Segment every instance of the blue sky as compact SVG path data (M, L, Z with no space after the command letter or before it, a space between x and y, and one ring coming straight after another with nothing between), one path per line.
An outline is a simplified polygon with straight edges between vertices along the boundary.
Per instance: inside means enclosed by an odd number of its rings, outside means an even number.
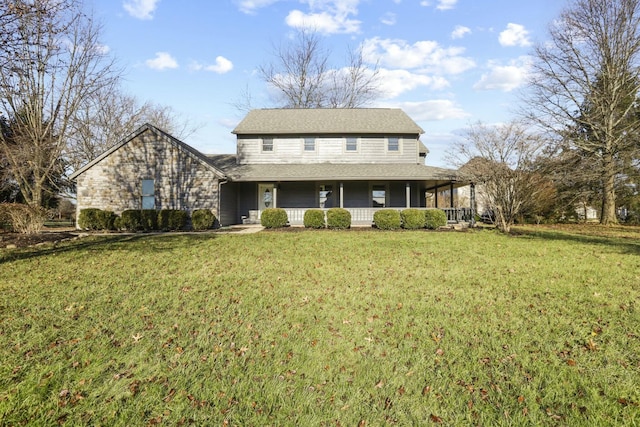
M461 129L473 122L497 123L511 119L518 102L517 92L526 79L527 67L533 44L544 41L548 24L558 16L565 2L557 0L170 0L93 0L92 6L95 15L103 25L103 42L125 70L124 90L139 99L172 107L180 116L202 127L185 141L206 154L235 153L235 137L230 132L245 114L233 106L248 89L255 109L273 107L267 86L256 73L257 67L274 61L274 47L286 43L299 27L308 26L316 29L331 52L331 64L344 66L348 48L362 47L367 61L379 64L383 94L371 107L395 107L404 109L425 131L422 140L430 150L426 163L435 166L449 166L444 158L449 145L457 138Z

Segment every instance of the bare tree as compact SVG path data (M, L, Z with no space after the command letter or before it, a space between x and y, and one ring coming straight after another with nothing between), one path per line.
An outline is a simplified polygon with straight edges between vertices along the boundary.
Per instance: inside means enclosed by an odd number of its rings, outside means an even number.
M536 47L531 84L531 95L527 102L531 109L530 116L554 132L560 140L578 149L588 157L595 175L592 179L602 187L602 224L616 223L616 176L622 172L623 159L637 144L637 139L628 137L640 131L640 121L633 117L637 108L636 97L640 88L640 70L638 66L640 51L640 0L571 0L570 4L550 28L550 39Z
M361 50L349 50L348 64L340 68L332 68L329 64L330 51L324 48L318 33L302 29L292 44L274 49L275 61L258 69L263 80L277 92L277 103L284 108L355 108L364 106L375 99L379 94L378 67L369 68L365 63Z
M189 120L183 119L170 107L153 104L148 102L142 104L134 97L123 93L114 85L104 87L94 93L83 102L76 115L77 120L73 122L65 155L67 159L69 168L76 170L95 158L119 142L145 123L149 123L165 131L179 139L185 139L196 131L198 126L192 124Z
M10 0L16 11L15 17L4 30L12 33L15 41L12 52L0 74L0 112L7 117L11 129L10 137L0 136L0 150L9 163L13 174L27 203L33 206L41 206L47 182L55 182L61 172L60 165L76 115L85 100L101 88L109 85L118 77L118 73L99 41L100 28L83 10L79 0Z
M535 159L543 145L543 140L537 135L529 132L521 122L513 121L503 125L491 127L481 123L474 124L465 130L464 139L454 144L448 154L450 160L461 167L461 171L478 185L478 195L483 205L493 210L496 225L502 232L508 232L518 216L522 215L533 200L537 200L538 196L545 188L540 185L540 175L536 174L532 168Z

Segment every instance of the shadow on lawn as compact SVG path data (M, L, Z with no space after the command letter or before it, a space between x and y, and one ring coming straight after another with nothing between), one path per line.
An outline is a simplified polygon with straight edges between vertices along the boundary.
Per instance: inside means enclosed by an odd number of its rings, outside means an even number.
M172 249L177 240L189 239L191 243L212 239L216 237L213 233L202 234L190 233L138 233L136 234L122 234L91 236L84 237L79 240L48 246L27 248L10 251L0 251L0 265L12 261L31 259L46 256L82 250L99 252L105 250L116 251L129 251L134 250L131 244L146 239L150 241L142 248L138 246L135 250L143 250L147 252L163 252Z
M640 254L640 239L633 237L623 238L625 237L615 237L599 236L580 234L575 234L567 232L544 230L516 229L511 233L516 236L524 236L541 239L550 240L566 241L584 244L606 246L610 248L619 249L620 253L627 254Z

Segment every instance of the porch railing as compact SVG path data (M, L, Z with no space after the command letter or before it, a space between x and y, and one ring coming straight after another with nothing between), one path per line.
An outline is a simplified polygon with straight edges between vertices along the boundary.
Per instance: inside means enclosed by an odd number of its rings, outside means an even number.
M372 225L373 219L375 212L384 209L394 209L401 211L407 208L344 208L350 212L352 220L352 224L357 225ZM445 212L449 223L471 222L471 208L438 208ZM284 208L287 214L290 225L303 225L305 212L309 209L319 209L317 208ZM260 219L261 211L255 210L250 212L246 222L250 223L259 223ZM416 209L425 210L434 208L414 208ZM322 209L325 211L328 209Z

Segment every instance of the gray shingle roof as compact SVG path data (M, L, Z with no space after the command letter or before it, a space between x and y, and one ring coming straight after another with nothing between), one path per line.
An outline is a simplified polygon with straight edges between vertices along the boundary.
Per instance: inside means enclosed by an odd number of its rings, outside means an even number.
M210 163L224 172L229 179L236 182L267 181L296 181L319 180L437 180L459 180L458 172L453 170L416 164L349 164L345 163L295 164L261 164L239 165L235 164L235 155L215 155L209 157Z
M250 111L231 133L239 135L279 135L296 134L300 135L309 134L378 134L382 135L397 134L414 134L418 135L425 132L401 109L375 108L358 108L356 109L260 109Z

